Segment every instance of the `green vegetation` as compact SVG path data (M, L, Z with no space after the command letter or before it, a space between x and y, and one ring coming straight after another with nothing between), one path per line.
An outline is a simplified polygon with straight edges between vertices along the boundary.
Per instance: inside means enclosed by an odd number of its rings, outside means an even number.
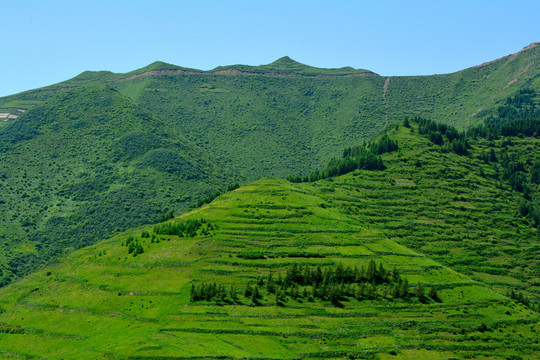
M162 358L285 358L406 358L538 358L537 282L538 232L517 210L522 194L496 176L492 165L482 158L487 148L506 140L469 139L468 156L446 150L447 138L438 146L419 132L420 121L409 121L409 125L390 128L386 134L399 148L380 155L387 169L377 171L358 169L344 175L307 183L292 183L284 180L264 179L220 195L209 204L161 224L140 227L64 256L61 260L0 290L0 323L11 331L0 331L1 349L3 356L62 358L84 358L90 350L98 357L153 359ZM529 172L528 159L540 145L537 138L513 138L507 150L519 155Z
M118 92L99 84L92 84L62 93L23 115L15 122L0 130L0 161L2 165L0 172L0 241L2 248L0 259L0 285L4 284L31 271L38 265L57 255L92 243L99 239L141 224L151 223L165 215L164 221L173 214L186 210L191 203L225 187L227 182L238 179L228 170L174 130L168 129L156 118Z
M442 302L433 286L429 291L429 299L425 294L422 284L417 284L414 292L410 292L408 281L400 276L396 268L390 272L386 271L382 263L376 264L372 258L365 270L363 266L359 267L343 266L341 263L335 266L327 267L323 270L320 266L312 267L293 264L287 270L284 278L280 275L275 279L271 270L266 278L261 278L254 283L250 282L245 286L244 297L251 299L253 305L261 306L274 301L276 305L283 306L289 300L314 302L315 300L328 301L335 306L343 307L342 301L346 301L353 298L359 301L379 299L408 299L414 295L419 302L426 303L430 300ZM219 304L242 304L238 297L238 290L232 286L228 292L223 285L209 284L203 283L198 286L192 285L190 293L190 301L213 301ZM517 299L525 305L529 306L528 299L521 294L512 292L509 297ZM264 257L251 257L239 256L245 259L264 259ZM270 298L265 297L266 292Z
M338 155L337 150L361 144L406 117L422 116L431 118L462 130L497 115L497 108L504 105L509 97L525 89L540 92L540 81L537 76L540 66L536 60L540 47L535 44L520 52L493 62L451 74L415 77L382 77L367 71L348 68L338 69L319 69L301 64L286 57L267 65L255 66L237 65L220 67L210 71L203 71L157 62L146 67L126 74L115 74L108 72L87 72L62 83L0 99L0 109L30 109L67 88L78 87L91 82L101 82L129 97L160 120L166 127L175 129L249 180L255 180L265 176L285 177L291 174L307 174L323 166ZM523 99L530 94L522 93Z
M252 66L242 65L222 66L210 71L214 73L233 69L241 72L245 72L253 74L289 75L318 76L336 76L359 75L374 74L369 71L362 69L354 69L350 67L331 69L318 68L302 64L286 56L285 56L268 65Z
M236 65L203 71L157 62L131 73L87 72L60 84L0 99L0 111L20 116L0 128L0 284L0 315L0 358L89 358L158 359L442 358L538 359L540 193L539 82L536 44L515 55L457 73L437 76L384 78L364 70L311 68L285 57L269 65L251 66ZM239 187L239 180L291 175L287 181L267 178Z
M376 170L384 170L385 166L381 158L377 155L398 150L399 146L394 140L390 139L386 133L381 138L375 141L370 141L367 145L365 144L345 149L341 159L332 159L322 171L317 170L313 171L309 176L290 176L286 178L292 182L313 182L319 180L328 178L339 175L345 174L357 169Z

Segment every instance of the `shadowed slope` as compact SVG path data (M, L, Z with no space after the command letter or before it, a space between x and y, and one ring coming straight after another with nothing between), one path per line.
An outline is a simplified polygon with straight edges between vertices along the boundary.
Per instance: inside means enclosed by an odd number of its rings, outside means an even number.
M4 283L14 276L23 274L40 262L58 253L89 244L114 232L152 221L168 210L180 211L199 198L222 187L234 177L201 150L175 131L164 127L160 121L126 97L100 84L93 84L62 93L27 113L16 122L0 131L1 168L0 236L5 244L2 279Z

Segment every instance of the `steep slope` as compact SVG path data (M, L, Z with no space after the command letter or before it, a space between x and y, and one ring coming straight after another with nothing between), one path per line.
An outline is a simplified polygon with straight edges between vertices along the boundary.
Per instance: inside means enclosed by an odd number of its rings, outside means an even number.
M219 67L210 71L190 69L159 62L126 74L115 74L107 72L86 72L71 80L52 86L0 99L0 112L17 115L17 109L28 109L60 91L93 81L100 81L128 96L162 120L164 124L178 130L202 148L214 154L244 176L253 180L265 176L285 176L291 173L309 171L321 166L336 154L336 150L356 144L377 134L388 125L401 121L406 116L419 115L457 126L460 130L481 122L509 96L524 88L530 88L540 93L538 53L540 49L539 43L534 43L517 53L476 67L445 75L401 77L382 77L368 71L349 68L335 69L319 69L299 63L285 56L270 64L257 66L236 65Z
M163 75L139 78L119 83L115 86L119 91L128 95L165 122L168 126L179 129L190 139L228 163L246 177L254 179L264 176L285 176L292 171L305 171L328 161L336 150L376 135L384 126L384 103L380 95L384 80L377 76L304 77L300 76L232 75Z
M158 120L128 98L100 84L92 84L62 93L23 115L15 122L0 130L0 161L2 165L0 172L0 235L3 245L1 262L3 283L28 271L44 260L59 253L89 244L114 232L153 221L167 211L181 211L201 197L222 187L236 178L209 156L174 130L168 129Z
M406 116L420 115L437 119L439 121L453 125L461 129L465 129L482 121L496 107L503 104L507 97L514 94L523 88L530 88L540 92L540 43L533 43L526 47L520 52L486 63L451 74L415 77L390 77L386 97L388 101L388 115L391 120L401 119Z
M495 236L503 253L488 259L503 264L511 260L517 269L505 279L511 284L526 284L516 274L534 271L538 256L538 234L512 209L519 197L504 185L496 187L494 179L469 170L479 166L489 175L490 169L476 158L442 152L413 127L393 129L389 135L398 141L400 150L381 155L388 169L379 171L361 170L327 180L295 184L284 180L264 179L220 196L210 204L162 224L137 228L65 256L58 262L0 290L0 350L5 357L56 359L98 357L142 359L194 359L404 358L538 358L538 314L492 290L494 278L482 278L483 269L476 261L487 254L464 251L493 249ZM458 269L470 272L474 279L447 266L457 259L468 259ZM482 151L481 145L470 151ZM437 262L425 253L437 256Z

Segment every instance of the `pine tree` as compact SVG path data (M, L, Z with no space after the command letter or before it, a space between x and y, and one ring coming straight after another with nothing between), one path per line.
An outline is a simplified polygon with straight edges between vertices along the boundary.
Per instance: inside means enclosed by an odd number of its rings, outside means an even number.
M253 293L253 289L250 282L246 286L244 293L244 295L246 298L251 297Z
M229 296L232 301L235 302L238 300L237 292L235 287L232 284L229 291Z
M428 292L428 296L433 300L437 302L441 302L441 300L438 295L436 291L433 287L431 287Z
M415 288L414 290L414 294L422 304L427 302L427 299L425 295L425 291L423 285L420 283L418 283Z

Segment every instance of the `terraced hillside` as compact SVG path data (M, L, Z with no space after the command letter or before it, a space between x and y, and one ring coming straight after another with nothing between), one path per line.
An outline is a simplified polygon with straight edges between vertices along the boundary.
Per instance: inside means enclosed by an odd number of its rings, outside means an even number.
M496 188L493 179L475 172L476 166L491 170L474 158L444 152L412 129L401 127L388 133L399 142L400 151L382 155L388 169L380 171L359 170L330 180L295 184L284 180L264 179L220 196L210 204L163 224L138 228L67 255L58 262L0 290L0 352L6 358L59 358L206 359L394 358L413 359L423 358L538 359L538 314L502 294L515 285L537 294L538 234L515 209L520 197L504 184ZM490 274L491 269L509 269L503 277ZM510 262L516 269L500 266ZM500 254L486 253L500 248ZM481 144L470 151L481 151Z

